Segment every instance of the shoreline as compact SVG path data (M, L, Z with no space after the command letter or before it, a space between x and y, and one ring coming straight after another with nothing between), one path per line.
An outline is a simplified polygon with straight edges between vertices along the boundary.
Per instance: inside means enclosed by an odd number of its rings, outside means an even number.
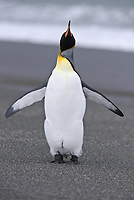
M75 67L81 77L88 85L106 95L109 97L111 97L119 102L121 101L132 104L134 99L134 94L133 79L134 69L133 65L134 61L134 53L107 50L93 49L80 48L76 46L74 52ZM59 47L56 45L49 45L17 42L7 41L0 41L0 79L0 86L4 88L10 88L18 90L24 90L24 92L37 87L43 84L46 82L56 64L56 59L59 52Z

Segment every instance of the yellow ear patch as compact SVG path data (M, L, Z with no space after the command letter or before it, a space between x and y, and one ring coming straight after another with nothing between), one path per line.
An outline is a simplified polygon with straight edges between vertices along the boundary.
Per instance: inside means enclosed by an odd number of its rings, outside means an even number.
M72 36L72 32L71 34L70 28L68 28L65 34L65 36L66 38L69 32L70 32L71 38Z
M68 28L65 34L65 36L66 38L69 32L69 28Z

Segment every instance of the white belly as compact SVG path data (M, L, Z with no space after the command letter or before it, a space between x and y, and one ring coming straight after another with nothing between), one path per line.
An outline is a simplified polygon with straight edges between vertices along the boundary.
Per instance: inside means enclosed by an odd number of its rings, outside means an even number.
M45 127L45 132L47 140L49 144L52 155L54 155L59 152L64 155L73 154L80 157L83 141L83 118L85 111L85 97L81 85L80 79L75 71L64 72L57 69L54 69L47 86L45 98L45 110L46 114Z

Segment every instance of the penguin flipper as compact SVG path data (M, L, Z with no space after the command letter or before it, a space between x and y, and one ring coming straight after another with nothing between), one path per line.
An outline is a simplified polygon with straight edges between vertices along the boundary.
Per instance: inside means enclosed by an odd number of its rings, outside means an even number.
M47 83L42 86L33 90L32 90L24 95L13 103L7 110L5 114L5 117L8 118L16 113L22 109L33 104L34 103L42 100L45 96L45 94Z
M88 86L87 84L82 81L82 85L85 96L87 99L95 102L106 107L107 108L111 111L120 116L123 117L124 115L120 109L115 105L106 97L104 95Z

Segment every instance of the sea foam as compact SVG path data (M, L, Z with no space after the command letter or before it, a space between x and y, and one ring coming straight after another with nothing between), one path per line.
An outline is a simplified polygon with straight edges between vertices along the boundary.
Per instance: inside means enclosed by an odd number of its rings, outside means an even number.
M71 29L73 34L76 39L77 44L79 47L92 48L96 48L107 49L125 51L129 51L133 52L134 50L134 32L130 29L117 28L103 27L95 25L88 26L84 25L84 26L73 25L73 23ZM59 45L59 40L63 32L66 31L66 27L62 25L58 25L52 24L51 25L45 24L44 25L36 23L26 23L6 22L1 22L0 25L0 39L6 41L14 41L29 42L43 44L52 44Z

